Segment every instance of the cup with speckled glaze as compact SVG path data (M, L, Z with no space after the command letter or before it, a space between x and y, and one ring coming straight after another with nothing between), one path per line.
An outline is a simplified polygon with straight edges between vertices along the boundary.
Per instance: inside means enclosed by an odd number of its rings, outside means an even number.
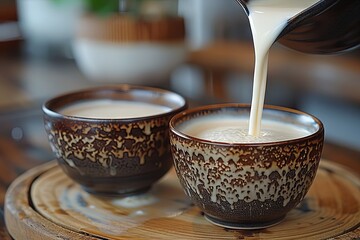
M187 102L181 95L165 90L150 87L126 85L122 85L98 87L70 93L55 97L45 102L42 108L44 117L44 122L51 148L55 154L60 166L68 176L90 193L110 195L122 195L137 194L147 190L171 168L172 164L169 141L169 129L168 124L171 116L187 108Z
M314 116L295 110L274 106L265 106L262 117L262 127L266 130L269 126L277 130L286 132L298 130L301 132L300 136L274 140L269 139L262 141L251 140L242 142L238 139L234 141L226 140L227 135L233 136L239 124L243 121L247 127L251 106L239 104L219 104L199 107L187 110L174 116L170 122L170 141L175 168L181 184L185 192L202 212L207 220L222 227L237 229L257 229L269 227L278 223L283 220L288 212L299 204L306 194L312 183L316 174L321 156L324 137L323 123ZM201 132L219 128L220 132L210 135L216 138L210 138L207 134L201 136ZM223 126L231 126L230 131L224 132Z

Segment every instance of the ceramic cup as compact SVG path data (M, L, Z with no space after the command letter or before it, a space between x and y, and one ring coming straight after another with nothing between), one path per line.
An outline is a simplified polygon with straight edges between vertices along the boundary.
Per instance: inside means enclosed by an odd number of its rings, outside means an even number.
M101 87L89 89L58 96L49 100L43 105L44 121L50 144L60 166L68 176L89 192L100 194L134 194L146 191L171 168L172 164L169 141L169 131L168 124L171 117L175 114L185 109L187 105L186 100L178 94L165 90L147 87L124 85ZM117 106L117 109L110 111L110 117L99 113L107 107L107 103L120 103L124 102L128 104L145 104L143 109L137 109L135 105L129 105L125 111L119 110L119 116L115 115L122 106ZM93 111L92 116L82 115L76 112L88 108ZM159 112L153 112L152 107L158 107L166 110ZM127 115L129 111L133 111L133 115Z
M205 218L214 224L229 228L240 229L252 229L265 228L278 223L283 220L288 212L299 204L306 194L315 177L320 160L324 138L324 131L323 124L316 118L303 112L275 106L265 106L262 120L274 121L296 127L307 132L304 136L292 139L262 143L230 143L202 138L185 131L185 127L197 122L197 129L211 128L208 120L214 117L221 120L228 115L240 119L248 118L251 108L247 105L231 104L205 106L187 110L174 116L170 122L170 140L175 168L181 184L185 192L198 207L204 212ZM224 127L213 124L212 127Z

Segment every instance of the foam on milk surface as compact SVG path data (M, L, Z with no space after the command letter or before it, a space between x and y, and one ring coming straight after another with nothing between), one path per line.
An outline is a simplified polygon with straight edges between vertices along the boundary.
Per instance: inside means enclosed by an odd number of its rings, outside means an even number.
M121 119L140 117L144 117L169 112L172 110L168 107L147 103L131 101L115 100L111 100L103 99L101 100L90 100L73 104L66 107L61 110L60 113L65 115L79 117L91 118L112 119L116 118Z
M262 143L289 140L307 136L311 134L311 132L299 126L293 124L271 120L263 119L261 131L258 136L253 136L248 134L248 119L241 117L221 115L209 116L198 118L195 120L191 120L180 126L180 131L190 136L211 141L229 143Z
M249 18L253 39L255 51L255 63L253 91L248 135L256 136L260 134L260 130L262 114L265 96L269 49L286 25L288 20L319 1L319 0L251 0L247 6L249 10Z

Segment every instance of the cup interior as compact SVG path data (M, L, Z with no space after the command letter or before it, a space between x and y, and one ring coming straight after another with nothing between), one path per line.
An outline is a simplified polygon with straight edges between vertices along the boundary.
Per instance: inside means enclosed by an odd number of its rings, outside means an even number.
M173 92L161 89L141 86L123 85L119 85L115 86L109 86L87 89L62 95L49 100L43 106L43 111L47 114L53 116L76 119L87 118L62 114L62 110L72 105L94 100L117 100L141 103L152 104L160 106L167 107L169 110L165 112L149 116L137 117L136 118L145 119L160 115L165 115L179 111L187 106L186 100L181 96ZM126 120L129 121L134 120L132 117L127 117ZM108 119L101 119L106 121Z
M215 105L211 105L187 110L174 116L170 122L170 127L172 131L181 136L186 138L195 139L198 141L216 143L225 143L220 141L208 140L200 137L188 130L190 125L194 124L198 126L198 128L205 128L208 126L217 126L215 125L225 123L228 121L243 121L247 123L250 115L250 105L244 104L219 104ZM309 137L323 129L323 126L320 120L313 116L304 112L283 107L266 105L263 111L262 120L277 122L304 132L303 136L295 139L287 139L286 142L303 138ZM240 143L243 144L254 144L252 143Z

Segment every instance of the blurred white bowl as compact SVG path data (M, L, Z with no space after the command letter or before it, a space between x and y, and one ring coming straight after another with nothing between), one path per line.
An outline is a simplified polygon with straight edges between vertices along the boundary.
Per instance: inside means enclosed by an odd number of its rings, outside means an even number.
M185 32L184 19L179 17L171 17L147 18L128 15L116 14L104 17L100 17L92 15L83 16L77 28L76 36L73 46L74 56L79 67L84 74L91 80L105 82L114 82L138 84L157 85L162 82L169 80L171 72L184 61L187 56L187 48L185 42Z
M73 45L73 50L76 61L82 72L90 79L95 81L114 82L141 84L147 83L151 84L157 84L162 82L168 80L171 72L185 60L187 53L185 42L173 43L139 42L129 43L118 43L85 39L77 39Z

